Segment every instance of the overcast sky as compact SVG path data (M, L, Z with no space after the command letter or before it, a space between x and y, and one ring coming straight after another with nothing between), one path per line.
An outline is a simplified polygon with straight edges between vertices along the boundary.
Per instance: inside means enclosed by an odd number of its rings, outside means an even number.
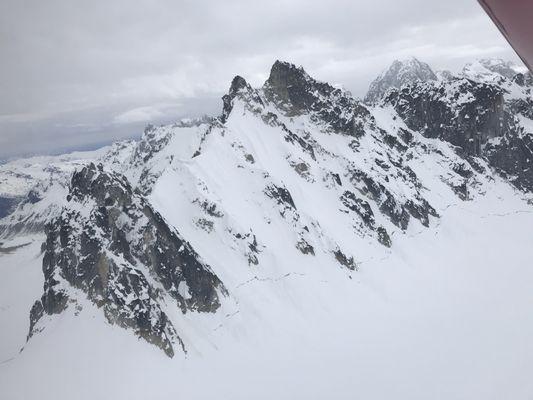
M228 88L232 77L237 74L244 76L251 84L259 86L267 78L270 67L277 58L303 65L313 77L344 86L357 96L363 96L371 80L395 59L413 55L439 69L459 70L466 62L485 57L517 58L475 0L260 0L153 0L120 1L106 0L0 0L0 159L21 154L59 152L75 148L89 148L121 138L138 136L147 123L165 123L189 115L218 114L221 108L220 97Z

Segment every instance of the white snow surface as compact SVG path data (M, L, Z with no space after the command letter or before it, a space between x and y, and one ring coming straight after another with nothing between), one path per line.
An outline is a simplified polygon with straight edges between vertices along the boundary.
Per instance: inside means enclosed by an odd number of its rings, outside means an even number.
M507 63L498 59L486 59L467 64L459 75L475 81L499 86L504 89L506 100L525 99L531 98L531 88L527 87L523 87L512 81L512 75L521 72L525 72L518 66L511 63Z
M77 152L56 156L36 156L31 158L19 159L0 165L0 195L9 196L23 196L27 194L31 188L38 184L47 183L57 179L62 175L70 175L75 169L89 160L93 160L103 155L109 150L105 147L94 151Z
M319 262L294 266L292 275L284 276L276 271L266 271L256 279L241 278L225 283L239 302L238 314L226 314L218 327L206 320L207 341L187 355L169 359L155 347L138 340L127 331L107 324L101 312L86 303L81 315L65 314L54 319L52 325L29 342L22 353L18 353L28 326L27 314L32 298L39 295L40 264L38 247L0 256L3 279L1 292L2 362L0 366L0 391L5 399L171 399L175 398L198 399L304 399L402 398L417 399L528 399L533 392L530 376L533 369L533 316L530 307L533 302L532 239L533 216L530 209L503 186L479 201L455 204L443 211L440 225L398 237L391 252L371 252L351 279L339 268L324 268ZM179 326L189 335L197 334L192 321L199 316L187 316L188 325Z

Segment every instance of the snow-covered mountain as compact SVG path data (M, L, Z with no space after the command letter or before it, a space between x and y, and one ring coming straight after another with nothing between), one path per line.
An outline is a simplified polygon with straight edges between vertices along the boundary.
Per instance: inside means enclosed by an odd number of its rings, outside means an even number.
M420 81L433 81L438 80L438 76L436 75L428 64L420 61L413 57L403 60L395 60L390 67L376 78L371 84L364 100L370 104L380 100L387 91L392 88L397 88Z
M508 80L513 80L517 74L526 72L526 69L511 62L500 59L489 58L491 59L481 59L466 65L462 72L464 75L483 80L486 79L497 78L501 77Z
M107 149L104 148L99 150L91 152L79 152L58 156L41 156L16 160L0 165L0 218L10 215L21 201L25 200L30 202L35 200L38 192L55 183L63 184L67 184L70 176L76 168L84 164L88 160L96 158L105 153ZM0 227L0 233L3 229L3 223ZM8 223L13 226L13 220Z
M532 386L517 384L531 372L530 358L519 365L487 356L487 349L533 352L519 347L533 329L529 308L533 275L528 263L532 256L533 142L530 75L519 73L509 77L506 70L484 62L457 75L436 76L427 64L414 60L395 64L373 83L365 104L345 91L310 77L303 69L286 62L275 62L263 87L254 88L238 75L232 80L220 117L146 128L139 141L122 142L96 152L37 161L23 160L1 166L2 192L23 200L0 221L0 266L7 271L0 296L2 326L10 326L0 349L0 393L8 398L57 397L167 398L180 393L188 398L206 398L222 392L222 398L300 398L306 394L350 399L357 389L366 397L383 398L399 392L415 398L478 398L487 393L507 393L508 383L485 380L492 374L515 374L511 392L519 396ZM100 385L88 384L84 374L72 374L73 385L42 383L39 370L52 356L60 360L52 369L62 376L70 374L65 364L96 371ZM263 378L279 368L283 376L258 395L252 365ZM456 366L465 357L477 357L493 369ZM413 374L428 381L415 394L400 382L414 382ZM13 378L23 373L37 387L17 388ZM431 380L447 373L458 380L454 386ZM506 324L521 333L491 331L492 324ZM374 396L368 391L381 375L391 385L378 385ZM232 374L240 376L235 387L227 388ZM119 380L132 375L127 391ZM472 380L462 382L459 378L469 370ZM308 387L302 389L302 377L312 378ZM506 263L508 278L502 279L502 263ZM333 384L343 389L338 395L330 391ZM449 340L458 346L447 350L446 336ZM506 307L518 310L509 317ZM421 374L432 368L432 378ZM199 381L208 377L212 386Z

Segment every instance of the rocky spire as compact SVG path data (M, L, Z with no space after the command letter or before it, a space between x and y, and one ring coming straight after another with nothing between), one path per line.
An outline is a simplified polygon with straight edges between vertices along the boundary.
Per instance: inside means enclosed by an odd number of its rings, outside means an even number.
M238 75L233 78L231 83L230 88L227 94L222 97L223 103L223 112L221 118L222 122L226 121L233 108L235 98L240 97L246 101L250 100L262 104L262 101L259 96L256 92L247 82L243 77Z
M311 111L318 96L329 96L335 89L327 83L319 82L309 76L302 67L298 67L291 63L277 60L272 66L269 77L265 83L263 88L268 99L289 113L295 115L307 111Z

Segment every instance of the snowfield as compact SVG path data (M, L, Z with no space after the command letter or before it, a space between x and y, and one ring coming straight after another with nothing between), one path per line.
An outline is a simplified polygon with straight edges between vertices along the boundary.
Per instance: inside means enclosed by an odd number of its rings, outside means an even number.
M27 313L32 302L40 293L41 276L38 245L0 256L3 280L0 289L2 338L0 376L2 399L95 399L165 399L176 398L199 399L215 398L228 399L360 398L461 399L528 399L533 392L530 373L533 369L533 290L533 212L503 185L477 202L456 204L442 211L441 224L429 229L411 231L397 239L390 253L369 255L349 280L341 269L322 270L319 263L296 267L289 276L272 274L235 282L229 289L240 303L239 313L225 315L219 326L206 320L207 341L185 355L169 359L155 347L137 339L127 331L108 324L101 314L88 302L79 316L69 313L55 318L52 325L29 342L21 353L29 323Z

